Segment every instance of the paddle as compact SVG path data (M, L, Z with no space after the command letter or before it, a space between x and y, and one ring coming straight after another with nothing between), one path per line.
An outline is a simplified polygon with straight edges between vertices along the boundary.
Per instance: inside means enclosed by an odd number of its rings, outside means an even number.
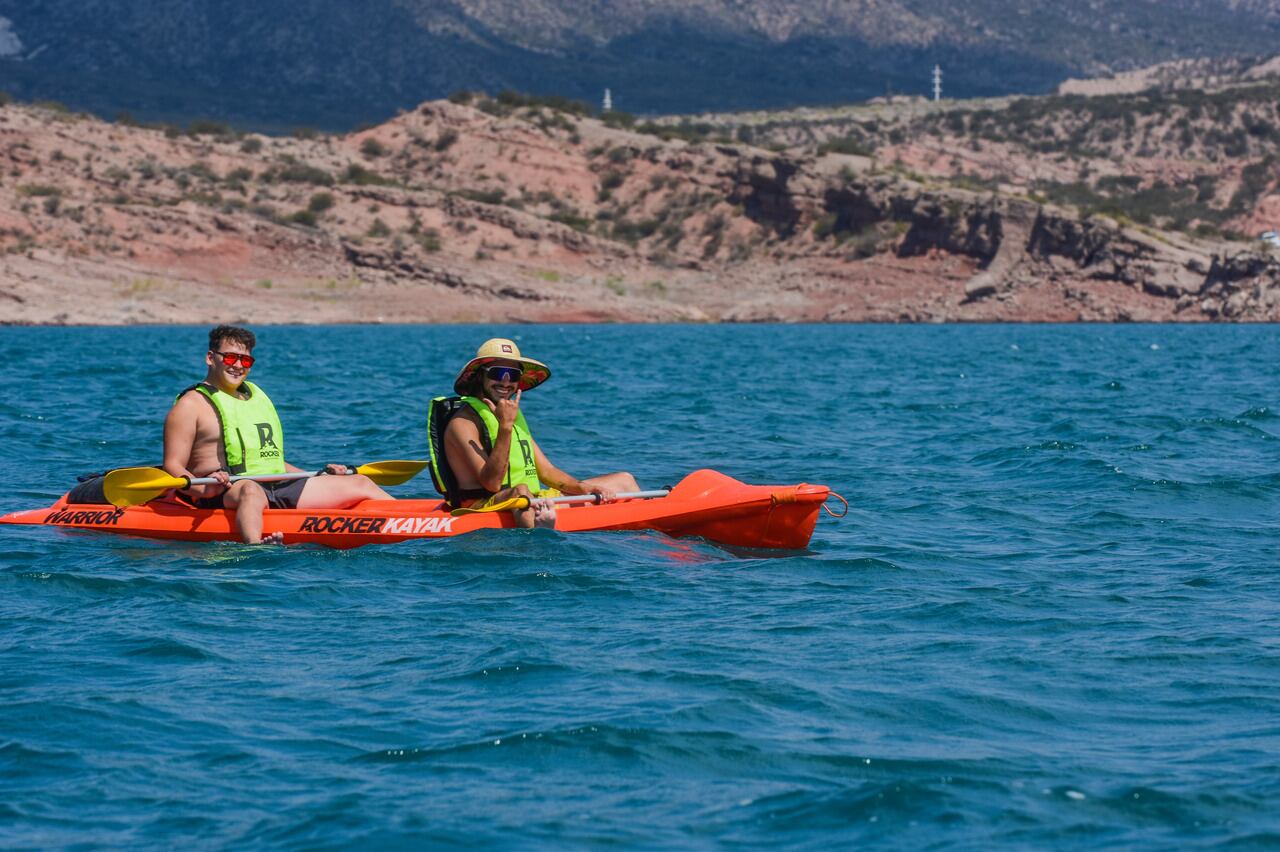
M175 488L182 489L194 485L212 484L218 482L214 477L190 478L171 476L161 468L140 467L114 470L107 474L103 482L106 497L111 504L120 507L139 505L160 496L164 491ZM391 460L370 463L358 466L356 472L367 476L379 485L397 485L406 482L427 466L427 461ZM232 476L231 481L246 480L268 482L313 478L322 472L300 472L247 476Z
M474 508L458 508L451 511L452 516L459 516L525 508L529 505L528 499L523 497L511 497L498 503ZM596 494L586 494L584 495L569 495L551 498L535 498L558 504L587 502L600 503L600 496ZM646 491L618 493L614 499L650 499L668 496L670 490L662 489Z

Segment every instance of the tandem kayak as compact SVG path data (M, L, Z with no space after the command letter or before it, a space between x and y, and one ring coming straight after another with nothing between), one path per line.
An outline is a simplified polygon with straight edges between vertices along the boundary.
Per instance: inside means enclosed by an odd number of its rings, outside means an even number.
M832 493L826 486L804 484L781 486L749 485L713 470L700 470L686 476L662 498L622 500L598 505L566 505L558 508L555 528L562 532L625 530L655 530L674 537L696 536L723 545L746 548L803 549L808 545L821 509ZM348 509L267 509L264 513L264 533L282 532L286 544L310 543L345 549L364 545L449 537L484 529L513 528L514 519L509 511L452 516L442 499L366 501ZM179 501L162 499L129 508L68 503L65 496L50 507L11 513L0 517L0 523L50 526L83 529L149 538L194 541L238 541L233 511L224 509L195 509Z

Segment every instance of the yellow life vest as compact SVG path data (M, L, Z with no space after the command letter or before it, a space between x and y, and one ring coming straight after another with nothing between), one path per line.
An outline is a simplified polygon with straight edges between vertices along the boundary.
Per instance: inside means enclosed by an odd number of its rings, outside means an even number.
M223 392L203 382L192 386L178 394L178 398L192 389L200 392L212 405L217 415L223 436L223 448L229 472L234 475L265 475L285 472L282 425L270 398L255 384L245 380L241 387L249 392L247 399Z

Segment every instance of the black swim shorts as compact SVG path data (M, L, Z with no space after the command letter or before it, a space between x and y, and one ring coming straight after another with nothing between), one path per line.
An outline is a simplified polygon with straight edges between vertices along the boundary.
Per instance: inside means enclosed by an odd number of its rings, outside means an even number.
M269 508L278 509L290 509L295 508L308 480L300 478L291 480L258 483L266 493ZM215 496L196 499L192 503L195 508L204 509L219 509L224 508L224 501L225 491Z

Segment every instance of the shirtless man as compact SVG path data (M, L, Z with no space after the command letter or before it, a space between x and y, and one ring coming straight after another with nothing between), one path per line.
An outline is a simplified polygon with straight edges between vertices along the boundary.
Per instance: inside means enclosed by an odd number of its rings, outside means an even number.
M164 470L175 477L214 477L219 484L192 487L180 493L200 508L235 508L237 528L246 544L283 543L281 534L262 535L264 508L348 508L367 499L394 499L364 475L353 475L345 465L328 464L324 472L335 475L275 482L230 481L231 475L265 475L301 470L285 461L282 425L268 396L246 378L256 359L251 354L257 339L247 329L222 325L210 331L206 379L179 394L164 424Z
M536 497L541 496L598 494L603 501L613 500L616 494L640 490L632 474L622 471L579 481L552 464L532 438L519 407L522 392L532 389L550 377L550 369L542 362L522 357L515 343L504 338L486 341L459 374L453 387L466 404L450 419L444 433L445 458L458 484L458 504L470 507L488 506L516 496L531 499L528 507L512 509L518 527L554 526L555 505Z

